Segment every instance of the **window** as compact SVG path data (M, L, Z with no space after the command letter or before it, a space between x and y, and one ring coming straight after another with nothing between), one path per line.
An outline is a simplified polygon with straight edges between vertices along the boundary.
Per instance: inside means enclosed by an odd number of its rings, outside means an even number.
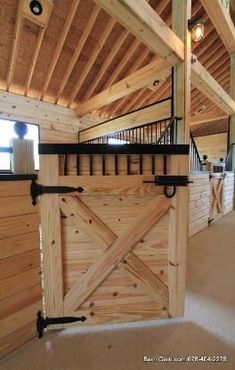
M9 148L11 145L11 139L16 138L18 137L14 131L14 127L15 121L12 121L0 119L0 149L5 148ZM38 125L28 124L27 125L28 129L28 133L26 134L25 139L30 139L34 141L34 152L35 170L39 170L39 157L38 152L39 134L39 130ZM5 153L0 150L0 171L10 171L10 153Z

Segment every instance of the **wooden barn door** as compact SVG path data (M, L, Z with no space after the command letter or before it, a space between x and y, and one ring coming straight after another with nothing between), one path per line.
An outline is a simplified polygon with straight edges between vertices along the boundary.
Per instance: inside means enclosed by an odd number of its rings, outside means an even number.
M41 163L41 177L40 182L44 185L82 186L84 190L80 195L73 193L64 195L46 194L41 197L40 201L44 255L45 296L46 312L47 316L87 316L86 324L112 323L172 317L182 315L184 303L185 260L187 232L187 188L178 188L174 198L167 198L163 193L163 189L145 181L154 178L142 176L59 176L59 161L57 155L43 155ZM174 175L186 171L183 156L175 156L172 167Z
M209 218L212 222L212 220L216 220L219 218L223 216L223 195L224 179L223 175L219 173L220 174L215 174L211 175L210 180L211 189L210 192L210 214Z

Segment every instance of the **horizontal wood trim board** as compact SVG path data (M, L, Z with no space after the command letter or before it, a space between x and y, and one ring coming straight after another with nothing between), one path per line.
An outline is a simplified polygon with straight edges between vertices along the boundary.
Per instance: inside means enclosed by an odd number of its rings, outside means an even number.
M81 197L88 195L113 195L126 194L130 195L143 194L163 194L163 188L150 183L144 183L144 181L153 181L154 177L152 176L145 176L138 175L126 176L95 176L95 183L91 176L59 176L59 186L70 186L75 187L79 186L83 187L84 191L78 195ZM78 193L70 193L76 195Z
M12 238L30 233L35 233L33 232L39 233L39 216L37 213L22 215L17 216L13 216L1 218L0 227L0 244L1 242L2 244L2 239L9 238L13 237ZM12 236L12 230L14 230L14 236L14 237ZM24 239L20 237L16 241L17 243L20 239ZM4 244L6 242L9 246L9 244L6 239L6 241L3 241Z
M28 323L33 321L33 319L36 319L36 315L39 310L42 310L42 305L41 300L17 312L12 315L1 320L1 325L0 340L6 336L16 331L21 329L21 327L23 327Z
M27 324L20 328L20 330L15 331L1 339L0 340L0 356L4 356L23 345L24 344L31 339L36 336L35 323L35 317L32 321L27 323Z
M164 101L150 106L116 118L91 128L84 130L79 133L79 141L84 142L90 140L122 131L127 129L131 129L151 122L155 122L169 118L171 115L171 100L166 100Z
M0 261L0 280L13 276L36 267L39 267L40 262L39 251L39 246L38 244L36 249L32 251L28 251L22 254L16 255L18 256L13 256ZM1 250L0 253L1 255Z
M1 299L0 302L0 320L7 317L12 315L18 311L22 310L22 309L35 303L42 299L42 291L41 284L36 284L36 285L26 289L9 297Z
M2 299L8 297L26 289L40 283L41 279L41 275L39 266L30 270L23 272L0 281L0 299Z
M32 204L32 199L28 196L16 196L13 198L11 197L1 198L0 217L0 219L3 218L14 216L22 216L28 214L33 214L38 212L38 207L34 207Z

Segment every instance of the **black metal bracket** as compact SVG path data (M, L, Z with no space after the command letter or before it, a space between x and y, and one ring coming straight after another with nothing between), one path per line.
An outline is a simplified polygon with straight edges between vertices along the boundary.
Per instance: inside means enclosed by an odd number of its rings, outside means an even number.
M176 186L188 186L189 183L194 183L188 179L188 176L178 175L158 175L160 176L155 176L155 177L154 181L144 181L144 183L153 183L157 186L164 186L164 192L165 196L169 198L173 197L176 193ZM169 187L172 187L172 191L170 192L168 191Z
M85 190L81 187L77 187L63 186L46 186L39 184L34 180L33 179L31 185L30 189L32 200L32 204L35 206L37 203L37 197L43 194L64 194L73 192L77 192L80 193L84 191Z
M41 311L40 310L37 314L36 327L39 339L43 337L44 331L47 327L49 325L63 324L76 322L79 321L83 322L86 321L86 317L85 316L77 317L57 317L51 318L44 316L43 316Z

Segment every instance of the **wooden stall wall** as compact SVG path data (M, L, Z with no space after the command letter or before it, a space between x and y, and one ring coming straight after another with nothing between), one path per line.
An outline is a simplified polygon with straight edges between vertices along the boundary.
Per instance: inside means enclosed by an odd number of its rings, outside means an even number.
M208 220L212 222L217 220L233 210L234 208L234 172L226 172L222 175L219 173L210 175L208 172L195 172L190 174L190 180L194 181L189 186L189 214L188 235L189 239L191 237L208 226Z
M205 153L208 157L209 162L213 162L217 161L221 158L226 158L227 154L227 133L219 133L221 134L217 134L205 136L195 137L194 139L196 143L201 159Z
M38 207L33 207L31 198L29 194L30 185L30 181L0 181L0 356L4 356L24 343L36 335L36 331L35 324L37 311L41 309L42 294L41 289L40 264L39 235L39 220Z
M234 196L235 190L234 183L235 179L234 174L233 172L226 172L226 176L224 180L223 193L223 213L224 215L230 212L234 209Z
M190 180L194 182L189 185L189 215L188 234L189 238L208 226L209 213L210 201L210 189L209 172L196 172L190 174Z

